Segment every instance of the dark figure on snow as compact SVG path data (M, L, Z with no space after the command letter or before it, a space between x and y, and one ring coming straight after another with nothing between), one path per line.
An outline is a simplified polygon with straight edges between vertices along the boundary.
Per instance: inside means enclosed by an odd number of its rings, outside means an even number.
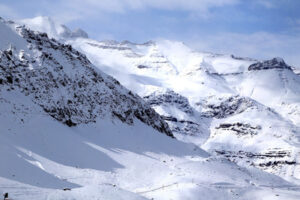
M8 193L4 193L3 196L4 196L4 200L7 200L8 198Z

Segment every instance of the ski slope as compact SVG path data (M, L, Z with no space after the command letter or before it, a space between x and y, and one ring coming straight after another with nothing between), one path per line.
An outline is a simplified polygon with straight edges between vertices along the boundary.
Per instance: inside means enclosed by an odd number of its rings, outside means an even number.
M297 199L300 195L298 186L285 181L278 177L258 170L254 168L246 169L224 159L213 157L194 145L181 142L159 133L152 128L138 121L132 127L118 120L106 119L99 119L96 123L76 126L71 128L44 114L40 108L18 91L1 94L12 99L8 102L1 102L1 113L0 117L2 122L0 140L2 162L0 169L0 192L8 192L12 199L113 199L194 199L200 196L206 199L256 199L262 195L268 199ZM21 106L25 110L31 111L21 116L21 111L17 117L15 113L16 106ZM15 119L22 116L24 123Z

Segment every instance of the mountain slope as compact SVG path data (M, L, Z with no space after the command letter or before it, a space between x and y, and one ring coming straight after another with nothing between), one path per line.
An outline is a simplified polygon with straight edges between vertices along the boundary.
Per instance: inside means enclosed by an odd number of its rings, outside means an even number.
M168 123L173 133L178 139L196 144L203 147L212 153L225 151L230 149L232 156L223 155L244 166L254 165L268 171L289 179L299 178L298 160L299 148L299 128L300 118L299 107L300 97L299 93L300 79L283 60L277 58L269 61L261 62L254 59L237 57L232 55L223 55L210 53L196 52L181 43L169 41L148 42L143 44L136 44L126 41L122 42L110 41L97 41L87 38L80 37L74 38L57 38L86 54L93 64L107 73L115 77L123 84L143 97L157 112L161 114ZM263 155L274 153L274 148L278 148L275 152L276 156L272 156L271 163L266 159L266 164L246 159L241 155L241 160L237 160L238 152ZM288 156L284 160L279 154L284 150ZM213 145L217 140L219 145ZM237 141L231 137L238 137ZM41 28L45 24L40 24Z
M175 135L181 135L186 142L201 138L195 144L204 146L207 138L213 144L210 129L216 120L227 119L248 112L253 108L258 112L266 110L273 116L276 123L279 118L276 112L251 99L239 96L236 90L225 84L228 80L210 65L217 60L228 64L232 56L226 56L202 53L192 53L192 62L181 61L178 56L164 55L154 42L141 45L129 43L102 42L102 46L98 42L85 38L75 38L82 42L90 42L89 47L99 50L98 54L89 55L98 66L108 72L124 72L116 75L129 86L143 96L146 102L123 87L114 79L95 68L86 58L71 47L50 39L44 34L36 33L10 22L1 21L1 79L0 120L3 124L0 128L0 156L5 158L0 167L0 192L8 192L11 199L171 199L196 199L200 197L207 199L258 199L262 196L267 199L296 199L300 197L299 186L274 175L259 170L252 166L242 167L221 157L208 154L196 145L184 143L167 136L172 134L163 119L177 118L175 122L168 120L173 132L178 126L179 132ZM247 59L242 61L243 65L236 64L229 74L240 73L247 69L247 63L257 62ZM244 124L241 130L256 128L249 134L254 136L259 126ZM204 57L205 62L198 69L197 65L200 54ZM67 42L74 42L74 37L60 39ZM105 66L100 62L112 63L116 61L121 65L114 64ZM150 106L160 112L164 112L162 117L153 111ZM187 47L179 54L191 54ZM183 137L186 131L194 134ZM95 55L108 55L100 59ZM192 77L193 74L199 74L200 78ZM190 63L190 68L185 68L186 63ZM210 151L214 154L214 149L206 148ZM219 125L220 129L229 126ZM203 141L200 136L206 136Z
M46 113L69 126L73 126L82 123L94 122L96 118L109 114L129 124L133 123L134 118L138 118L145 123L166 134L172 136L172 134L167 125L153 109L143 103L142 99L120 85L118 81L110 77L95 69L86 57L75 50L71 46L59 44L54 40L50 40L46 34L36 34L20 26L14 25L20 36L16 35L11 28L2 23L3 36L8 35L15 35L16 39L11 39L11 41L17 40L21 41L15 46L10 43L8 49L1 52L1 70L0 83L3 85L2 90L13 90L17 88L27 96L31 97L32 101L41 106ZM24 39L22 41L21 35Z
M159 199L179 199L196 198L200 195L208 199L253 199L260 195L271 198L279 195L278 199L295 199L300 196L298 187L274 176L253 169L249 170L237 166L225 160L207 157L208 154L197 148L180 142L153 131L151 127L147 126L139 121L136 121L134 126L130 126L117 120L113 122L109 119L102 119L93 124L84 124L70 128L60 123L47 115L43 115L43 110L31 101L25 102L26 97L22 96L22 93L12 92L11 96L20 98L24 106L28 107L32 110L36 109L36 113L28 114L24 123L11 123L16 115L12 112L0 116L1 121L6 125L1 127L0 143L1 147L1 157L6 158L0 168L0 191L9 193L10 197L14 199L98 199L144 199L143 197ZM1 103L1 108L11 111L10 104Z

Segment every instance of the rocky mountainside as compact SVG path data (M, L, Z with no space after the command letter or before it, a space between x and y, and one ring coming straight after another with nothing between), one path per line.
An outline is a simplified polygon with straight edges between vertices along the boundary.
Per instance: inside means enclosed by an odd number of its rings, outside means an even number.
M150 107L145 104L141 98L123 87L118 81L111 77L106 75L94 67L87 58L69 45L61 44L53 39L49 39L47 34L39 34L12 23L8 23L2 20L1 23L1 29L9 34L19 38L22 44L4 43L2 47L6 45L8 48L0 52L0 77L1 91L6 90L10 91L16 89L28 96L48 114L57 120L69 126L75 126L79 124L86 123L95 122L97 118L107 116L115 117L128 124L133 124L135 118L172 137L172 134L168 126L160 116ZM23 44L23 48L19 47Z
M198 137L199 141L207 139L209 134L207 130L208 128L206 125L207 121L208 121L206 117L202 115L191 106L187 98L169 89L165 91L158 91L154 92L149 95L144 97L145 101L153 108L162 115L163 119L168 123L170 127L172 132L179 138L181 136L185 136ZM181 138L182 140L185 138Z
M152 41L142 44L137 44L126 41L122 42L110 41L97 41L87 38L56 38L71 45L76 49L86 54L95 66L118 79L123 84L143 97L151 107L161 114L170 127L174 135L180 140L193 143L211 152L229 159L243 166L256 166L285 178L295 180L300 178L300 173L298 157L299 153L300 97L300 79L280 57L265 61L260 61L249 58L243 58L232 55L224 55L194 51L182 43L169 41ZM26 22L29 27L32 23ZM284 151L285 156L281 156ZM270 154L274 155L262 157Z
M8 193L10 198L15 200L28 199L36 200L47 199L87 199L128 200L159 199L166 200L195 199L202 197L209 200L216 199L258 199L262 196L267 199L299 199L299 114L298 110L299 100L299 76L283 64L278 58L273 61L261 62L254 59L193 51L182 43L169 41L148 42L143 44L137 44L129 42L99 41L89 39L84 31L72 31L65 26L56 23L46 16L33 19L20 20L28 26L21 26L11 21L0 20L0 155L2 159L0 167L0 193ZM269 68L261 70L249 70L249 66L256 63L255 68ZM279 64L275 67L268 67L275 62Z

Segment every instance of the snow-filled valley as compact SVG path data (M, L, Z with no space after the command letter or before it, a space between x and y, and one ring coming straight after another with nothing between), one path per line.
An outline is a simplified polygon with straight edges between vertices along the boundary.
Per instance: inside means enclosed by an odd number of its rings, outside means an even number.
M93 40L81 29L73 31L47 17L39 17L32 19L25 19L16 23L1 19L0 24L0 184L0 193L8 193L11 199L54 199L106 199L164 199L168 200L191 199L300 199L300 169L299 165L300 141L300 75L280 57L265 61L248 58L194 51L182 43L164 40L147 42L143 44L137 44L126 41L122 42Z

